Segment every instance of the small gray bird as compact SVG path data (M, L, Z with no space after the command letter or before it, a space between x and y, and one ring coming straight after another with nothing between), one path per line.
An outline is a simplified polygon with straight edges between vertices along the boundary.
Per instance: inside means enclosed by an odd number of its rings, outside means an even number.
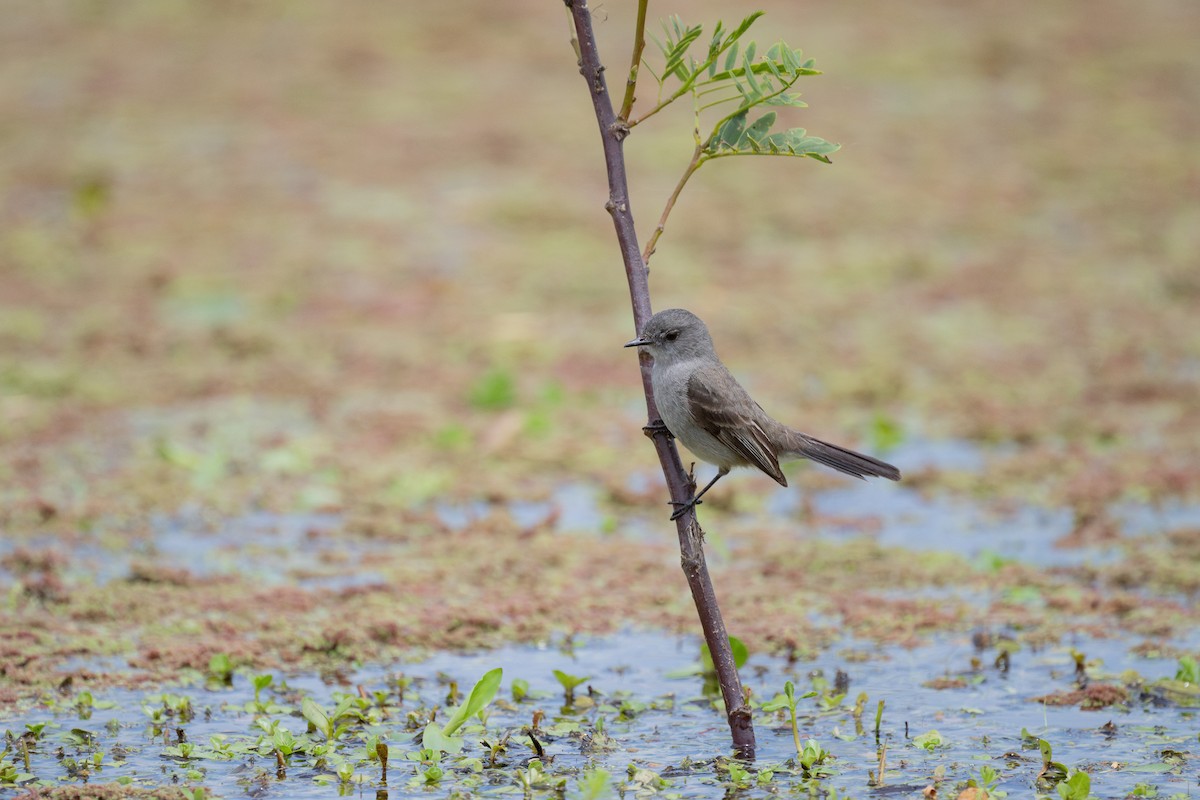
M781 461L807 458L857 478L882 477L895 481L900 479L900 471L889 463L820 440L777 422L760 407L719 360L707 327L695 314L683 309L668 309L655 314L644 326L639 337L627 343L624 347L645 347L653 357L652 382L655 403L667 429L695 455L719 468L717 476L670 517L673 521L700 502L700 498L734 467L756 467L785 487L789 484L779 466Z

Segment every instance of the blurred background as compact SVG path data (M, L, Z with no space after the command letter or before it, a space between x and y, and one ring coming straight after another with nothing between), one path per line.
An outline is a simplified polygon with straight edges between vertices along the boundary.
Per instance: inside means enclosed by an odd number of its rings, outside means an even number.
M0 511L6 579L32 599L12 625L58 625L64 607L101 625L136 625L149 590L157 611L210 598L265 603L255 570L275 568L281 584L242 647L240 622L169 623L89 648L127 653L138 668L206 660L205 631L247 658L298 658L325 643L368 657L417 641L435 645L539 636L547 627L605 628L624 618L686 630L695 623L680 582L665 581L675 557L657 463L639 428L644 423L627 290L609 217L599 137L561 2L222 2L52 0L6 4L0 35ZM704 166L684 192L651 265L654 307L687 306L709 322L723 357L772 414L818 436L882 454L904 469L908 483L870 495L882 509L903 492L1054 511L1078 537L1120 535L1119 508L1188 504L1200 486L1200 59L1200 12L1193 1L985 4L936 0L737 3L651 4L652 20L676 11L707 26L766 8L749 38L801 47L825 73L797 84L810 106L784 120L843 146L831 166L804 159L730 159ZM823 523L808 498L842 480L800 467L778 510L772 481L748 473L722 483L704 513L795 542ZM633 198L643 243L691 153L691 108L686 100L637 129L627 143ZM620 87L629 56L634 2L595 3L597 31L610 85ZM610 538L637 528L638 547L614 547ZM732 611L754 637L758 611ZM217 545L230 547L218 568L203 561Z

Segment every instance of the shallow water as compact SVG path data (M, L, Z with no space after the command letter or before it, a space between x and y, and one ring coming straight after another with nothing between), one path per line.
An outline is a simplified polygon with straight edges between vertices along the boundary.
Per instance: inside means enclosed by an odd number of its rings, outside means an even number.
M754 655L742 673L755 698L770 698L790 679L803 692L819 672L832 684L838 669L849 675L849 694L837 709L818 714L815 699L801 701L800 732L834 754L834 773L820 784L845 796L872 796L905 787L904 796L914 795L944 769L943 795L988 763L1001 774L1000 786L1015 797L1030 796L1042 762L1037 750L1022 745L1022 728L1052 743L1055 761L1090 771L1095 796L1122 797L1140 782L1157 785L1161 796L1186 792L1195 782L1194 769L1170 768L1161 753L1172 749L1193 763L1200 757L1195 711L1133 700L1128 707L1091 711L1043 706L1030 698L1074 686L1071 646L1104 663L1092 675L1136 669L1148 679L1174 675L1175 661L1149 661L1128 654L1129 640L1078 640L1038 652L1017 651L1006 674L991 666L995 653L978 653L966 639L944 639L914 650L884 649L866 663L849 662L834 652L797 665L775 658ZM287 676L287 685L331 708L333 691L386 690L398 671L415 679L404 708L441 705L450 679L464 691L489 668L504 667L501 697L507 697L514 677L528 680L533 699L493 706L486 728L467 735L466 755L481 756L480 740L516 730L499 769L485 772L489 782L473 790L485 794L513 791L515 771L533 754L521 732L537 709L547 713L539 738L552 758L547 769L575 786L580 770L597 765L624 781L631 766L671 775L660 793L688 798L723 798L729 785L720 781L712 760L729 752L729 733L722 716L703 695L699 677L668 678L696 661L698 642L646 632L627 632L617 636L469 654L439 653L420 663L359 670L332 684L314 673ZM51 722L29 760L32 774L58 783L67 771L56 749L79 761L96 750L105 754L102 767L89 778L100 783L128 777L136 784L201 783L223 797L335 797L338 787L313 782L318 772L295 755L283 779L277 776L274 756L244 755L228 760L185 760L164 756L164 737L174 745L178 726L190 741L203 746L215 733L250 742L260 731L243 706L254 698L248 676L239 674L229 689L182 688L175 692L191 696L197 715L192 721L154 730L141 706L155 693L122 690L98 694L96 700L115 702L113 709L96 708L86 720L68 706L53 712L31 710L1 723L19 733L27 723ZM371 730L392 744L388 797L439 795L457 787L467 775L450 769L435 788L414 785L420 768L399 754L417 749L399 713ZM757 711L758 770L780 764L794 755L791 730L782 718ZM579 734L553 735L555 722L580 722L590 732L599 716L616 745L612 751L585 753ZM552 674L555 669L589 678L578 694L593 692L595 707L562 711L562 691ZM880 741L889 748L883 789L868 786L868 771L878 768L877 743L871 730L877 701L885 700ZM272 715L298 736L307 726L291 693L279 699L294 711ZM750 797L799 787L801 779L779 773L770 783L746 790ZM922 685L932 679L960 674L968 678L967 687L939 691ZM364 763L356 769L367 792L378 790L379 766ZM946 744L931 751L915 746L912 738L936 729ZM860 735L849 710L860 691L869 694ZM96 743L80 747L62 741L71 729L89 731ZM645 703L648 708L625 719L604 704ZM346 752L368 729L356 728L344 737ZM869 644L848 642L849 649L871 652ZM984 666L972 671L971 657L978 656ZM199 780L188 779L187 769L199 770ZM1116 732L1100 730L1110 720ZM113 765L123 748L124 764Z
M185 570L193 576L240 575L251 576L265 584L338 589L382 581L383 577L369 568L371 554L387 547L387 543L358 540L351 543L335 532L342 521L335 514L280 514L256 513L221 520L219 528L196 512L159 518L151 523L149 539L118 548L90 538L72 544L62 573L69 579L101 585L128 577L136 562L154 562ZM59 549L61 544L52 537L40 537L22 543L28 550ZM0 539L0 557L15 550L19 543ZM0 578L12 577L0 568Z
M1024 507L1004 512L992 511L962 500L946 498L928 498L915 491L904 489L884 495L868 486L851 486L815 495L813 505L818 514L850 520L868 519L879 532L875 538L880 544L922 551L954 552L971 560L992 552L1008 558L1050 566L1102 561L1115 556L1116 548L1057 549L1052 543L1072 530L1073 518L1069 511ZM826 536L858 535L860 527L848 525L842 532L834 525L821 531Z
M725 797L732 783L713 761L729 754L729 729L698 677L670 678L697 660L699 641L628 630L616 636L464 654L438 653L415 663L369 667L331 677L310 673L288 675L273 718L297 735L305 731L297 690L332 708L337 692L392 692L391 719L349 730L338 749L355 765L354 794L379 790L379 765L367 762L364 739L377 734L393 748L388 797L403 797L464 791L489 795L517 791L515 775L533 753L521 731L538 709L547 715L538 738L546 745L548 771L573 793L582 770L595 766L626 782L630 767L668 775L664 785L629 785L638 796ZM1032 796L1042 757L1022 736L1023 728L1052 744L1055 761L1090 771L1095 796L1123 797L1141 782L1158 786L1161 795L1196 793L1197 711L1133 697L1126 706L1097 711L1045 706L1030 698L1075 688L1071 647L1087 654L1092 681L1135 669L1148 681L1175 675L1175 660L1148 660L1131 654L1138 642L1127 638L1070 640L1040 652L1017 651L1006 673L994 666L996 650L977 651L968 638L944 637L911 651L846 640L811 662L795 663L755 654L741 673L756 700L770 699L791 679L802 694L820 673L830 684L840 669L849 677L849 692L838 706L820 711L815 699L801 701L800 736L814 739L836 757L819 791L838 790L842 796L913 795L939 779L943 798L986 764L1000 772L999 787L1014 797ZM203 784L222 797L337 797L338 785L313 781L323 772L302 755L294 756L281 779L273 756L240 752L231 759L186 759L169 754L181 728L188 741L204 748L214 734L248 747L262 732L246 705L254 698L249 674L237 674L230 689L190 685L167 690L191 697L196 718L155 728L146 709L161 692L116 690L99 694L85 719L69 695L0 720L0 726L19 733L29 724L50 723L30 755L30 770L39 780L83 782L77 765L99 751L102 765L85 779L102 783L126 778L139 785ZM125 577L138 560L183 566L194 575L250 574L264 583L338 589L383 580L371 567L371 556L395 543L340 536L337 515L247 515L213 524L197 512L156 520L147 539L131 551L114 551L88 539L72 547L66 575L98 584ZM900 485L847 481L844 487L812 494L816 535L832 539L868 536L887 546L1037 562L1040 566L1104 562L1119 555L1119 544L1067 549L1052 546L1074 524L1070 513L1026 507L1000 513L957 498L929 497ZM478 784L456 759L447 759L445 777L428 788L420 778L422 768L402 755L417 750L405 714L442 706L451 679L463 690L496 665L506 670L501 697L508 697L514 677L530 682L530 698L493 705L486 729L467 735L466 755L481 756L479 741L513 733L509 750ZM615 528L594 487L567 483L545 501L513 501L500 509L522 527L550 526L563 536L596 534ZM1148 536L1200 523L1200 506L1176 501L1156 508L1129 504L1109 510L1126 537ZM912 443L895 461L973 471L986 468L987 454L972 445ZM795 756L791 730L782 717L757 711L759 772ZM434 505L432 509L448 527L466 526L497 511L493 504ZM554 669L586 676L591 706L564 708ZM801 778L780 767L773 780L737 790L744 796L810 792ZM615 532L626 537L664 536L663 521L626 510ZM125 659L106 655L66 663L63 670L127 671ZM768 514L795 515L802 497L795 487L768 496ZM599 723L615 742L614 750L589 751L582 734L594 734ZM883 786L867 783L882 743L888 748ZM395 677L399 672L415 680L400 709L395 709ZM931 587L924 594L987 602L966 590ZM932 730L939 731L945 744L930 750L914 745L913 738ZM850 710L861 691L868 695L860 732ZM877 701L886 701L879 743L871 731ZM961 677L962 688L936 690L925 683ZM1200 640L1195 634L1175 645L1195 653ZM90 744L71 739L72 728L95 738ZM0 555L16 546L0 540Z
M837 488L814 492L807 499L799 487L777 487L766 496L765 511L771 517L793 517L807 500L819 519L812 527L817 534L834 540L869 535L881 544L915 550L953 552L971 560L992 556L1050 567L1108 563L1121 556L1121 541L1060 548L1055 543L1071 532L1076 520L1070 510L1026 506L989 508L964 498L929 496L902 484L848 480ZM545 501L514 501L501 505L518 525L528 528L548 524L559 533L595 533L605 531L607 525L627 538L641 539L663 535L657 517L645 513L627 514L615 526L602 506L596 489L584 483L564 484ZM912 438L895 447L886 457L912 471L928 468L976 473L986 469L988 460L1007 452L965 441ZM1124 537L1149 536L1200 524L1200 504L1175 500L1157 505L1123 503L1108 510ZM498 509L493 503L436 503L432 509L442 524L457 530L482 520ZM641 493L651 486L666 486L658 472L631 473L629 490ZM716 468L697 466L697 483L708 482ZM753 521L749 515L734 515L745 521ZM725 480L736 481L739 472Z

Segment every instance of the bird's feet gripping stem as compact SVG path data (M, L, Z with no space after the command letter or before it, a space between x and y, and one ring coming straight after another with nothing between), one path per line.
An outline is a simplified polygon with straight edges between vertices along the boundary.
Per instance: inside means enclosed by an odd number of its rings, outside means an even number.
M682 503L674 501L668 501L668 504L674 506L675 510L669 519L673 522L682 516L689 510L694 508L703 502L700 497L696 492L697 487L694 474L695 464L693 461L688 469L687 478L687 488L691 496L690 500Z
M670 521L675 521L691 509L704 502L698 497L694 497L685 503L680 503L673 501L669 501L668 504L677 507L670 517Z
M692 499L682 504L671 502L669 503L674 506L679 506L670 518L672 521L676 520L690 509L702 503L701 497L729 472L728 467L721 467L716 475L700 492L696 493L694 476L689 473L689 487L693 494Z
M674 438L673 434L669 430L661 419L655 419L642 428L643 432L647 437L652 439L659 434L663 434L670 438Z

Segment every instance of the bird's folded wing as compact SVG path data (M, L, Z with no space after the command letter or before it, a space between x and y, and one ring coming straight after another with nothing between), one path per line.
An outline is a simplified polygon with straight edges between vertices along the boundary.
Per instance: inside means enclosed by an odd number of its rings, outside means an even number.
M718 367L707 367L696 370L689 379L687 391L689 410L696 424L742 457L750 464L756 466L783 486L787 484L768 436L753 414L752 409L765 414L755 402L725 369Z

